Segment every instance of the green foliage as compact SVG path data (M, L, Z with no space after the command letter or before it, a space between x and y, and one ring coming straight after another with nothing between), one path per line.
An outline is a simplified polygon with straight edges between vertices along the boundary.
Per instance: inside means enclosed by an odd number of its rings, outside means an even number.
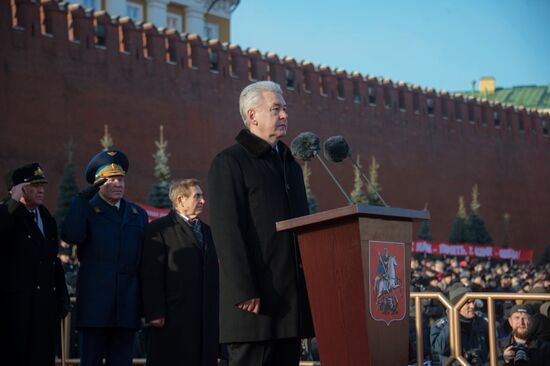
M449 243L464 243L468 241L468 237L467 222L466 212L464 202L464 197L460 195L459 200L459 206L457 214L453 223L449 237Z
M378 182L378 170L379 166L376 161L375 157L373 155L371 164L369 168L369 178L370 184L367 185L367 200L369 205L384 206L382 201L379 196L382 189Z
M486 227L485 223L483 219L479 213L479 209L481 205L479 201L479 195L480 195L477 184L475 184L472 189L472 198L470 206L472 213L467 220L467 230L468 242L474 244L492 244L492 239Z
M421 240L432 241L433 238L428 220L424 220L417 234L417 238Z
M539 265L543 265L550 264L550 244L548 244L545 248L544 250L539 257L536 264Z
M75 177L75 170L73 160L74 145L71 138L66 146L67 154L67 161L64 166L63 175L58 189L57 208L55 215L58 227L60 229L73 197L78 193L78 188Z
M466 243L468 238L468 233L466 220L460 217L456 217L453 224L449 238L449 243Z
M302 167L304 183L305 187L308 204L309 209L309 213L312 214L318 212L318 207L315 196L312 191L310 186L310 182L311 170L307 162L306 161Z
M481 216L476 213L472 213L467 220L468 242L474 244L492 244L492 239Z
M363 188L365 184L364 183L361 176L361 171L354 165L354 186L353 190L350 195L353 201L357 203L368 203L368 199L366 194L364 192ZM358 155L356 160L358 167L362 168L360 161L360 155Z
M449 238L449 243L460 243L483 244L492 244L492 239L487 229L484 221L479 212L481 205L479 202L479 192L477 184L472 188L472 199L470 206L472 213L471 215L467 215L463 196L459 196L459 208L453 224Z
M168 162L170 155L166 150L168 142L163 138L163 127L161 124L160 129L160 140L154 142L158 149L153 156L155 162L154 175L157 180L152 186L149 194L148 203L153 206L159 208L170 208L172 205L169 196L169 188L170 184L169 182L171 175Z

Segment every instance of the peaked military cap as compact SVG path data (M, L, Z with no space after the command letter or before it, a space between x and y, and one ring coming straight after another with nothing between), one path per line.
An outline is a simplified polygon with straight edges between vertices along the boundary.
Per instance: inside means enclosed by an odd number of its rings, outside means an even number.
M39 164L37 163L30 163L12 171L11 176L11 181L8 185L10 189L15 186L22 183L47 183L47 180ZM9 179L6 180L9 181Z
M126 155L122 152L118 150L107 150L99 153L92 158L88 164L85 171L85 176L88 183L93 184L97 178L108 178L114 176L124 176L128 170L129 165L129 161Z

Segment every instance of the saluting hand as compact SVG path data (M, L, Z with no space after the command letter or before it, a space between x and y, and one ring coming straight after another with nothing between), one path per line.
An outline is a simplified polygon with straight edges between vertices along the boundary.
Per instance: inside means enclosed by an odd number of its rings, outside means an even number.
M98 178L94 183L94 184L84 189L78 193L79 196L85 199L89 200L94 197L94 196L100 189L100 187L108 180L105 178Z
M18 202L19 202L24 193L23 190L24 187L30 184L31 183L26 182L13 186L12 189L10 191L10 195L12 199Z
M255 314L259 314L260 308L260 298L252 298L254 299L247 300L242 302L236 305L240 308L240 309L251 312Z

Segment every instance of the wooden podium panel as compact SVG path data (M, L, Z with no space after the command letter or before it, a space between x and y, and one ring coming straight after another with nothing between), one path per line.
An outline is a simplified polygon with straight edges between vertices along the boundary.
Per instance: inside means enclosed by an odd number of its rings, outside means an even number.
M406 365L408 356L408 337L409 327L408 313L410 266L410 243L412 239L412 224L413 220L430 218L428 212L361 205L354 205L277 223L277 230L292 230L297 233L299 243L322 366L380 365ZM401 285L406 300L403 319L387 322L373 319L370 308L371 285L369 281L369 241L391 242L404 243L404 257L405 275Z

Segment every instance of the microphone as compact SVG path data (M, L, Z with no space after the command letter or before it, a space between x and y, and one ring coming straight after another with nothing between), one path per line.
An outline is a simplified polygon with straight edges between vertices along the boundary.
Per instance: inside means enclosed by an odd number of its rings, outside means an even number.
M321 163L334 182L340 190L350 205L356 204L347 194L321 157L319 156L320 146L320 140L318 136L311 132L301 132L291 143L291 151L293 156L297 159L304 161L311 161L315 156Z
M325 158L333 162L338 163L351 156L351 150L349 145L343 136L332 136L327 139L324 144L324 154Z
M361 174L362 178L370 185L370 181L364 173L362 169L358 164L353 158L351 153L351 149L348 143L344 137L340 135L336 135L328 138L324 143L324 152L325 158L335 163L339 163L345 159L348 158L353 162L354 166L358 169ZM383 204L387 207L390 207L384 200L380 194L376 191L374 191Z
M301 132L291 143L291 151L293 156L298 159L304 161L310 161L320 150L320 141L319 137L315 134L311 132Z

